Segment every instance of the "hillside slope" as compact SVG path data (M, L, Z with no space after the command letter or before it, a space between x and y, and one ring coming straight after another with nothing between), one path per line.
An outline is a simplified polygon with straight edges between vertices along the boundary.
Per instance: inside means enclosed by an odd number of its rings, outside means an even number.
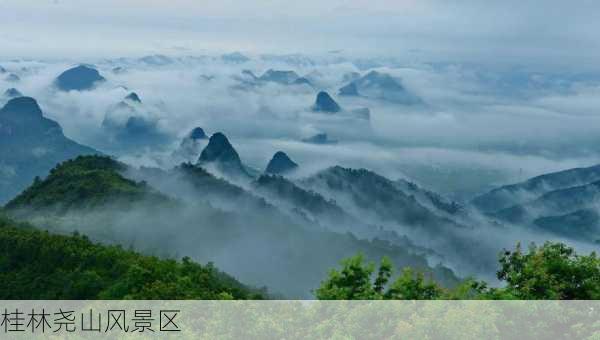
M200 262L213 262L221 269L254 286L268 286L271 291L290 297L309 297L327 271L342 258L361 252L368 258L376 261L387 255L402 266L410 266L428 273L450 286L458 281L451 271L441 266L430 267L422 254L409 247L401 247L382 240L363 240L351 234L333 232L291 217L264 199L226 181L215 177L198 166L184 165L170 171L148 169L137 171L131 168L121 172L121 164L107 157L85 156L59 165L48 178L37 182L7 206L9 213L34 222L39 227L62 233L78 231L97 241L130 246L144 253L175 257L188 256ZM144 173L147 184L123 176ZM87 180L88 175L95 180Z
M36 101L29 97L18 97L10 100L0 111L0 204L4 203L29 185L36 176L46 176L49 170L58 163L80 155L101 154L95 150L77 143L64 135L61 126L56 122L44 117L41 109Z
M15 222L0 214L0 279L3 283L0 287L0 299L209 299L254 299L264 297L264 293L250 289L228 275L221 272L210 264L204 266L197 264L186 258L181 261L162 259L125 250L118 246L106 246L92 243L87 237L75 235L71 236L55 235L35 229L31 225Z

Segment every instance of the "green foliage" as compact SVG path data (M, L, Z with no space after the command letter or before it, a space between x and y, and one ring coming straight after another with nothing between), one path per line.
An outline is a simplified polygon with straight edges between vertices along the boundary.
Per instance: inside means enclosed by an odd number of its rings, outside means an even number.
M167 198L156 192L143 182L136 182L125 178L119 173L126 169L125 165L105 156L80 156L74 159L63 162L50 171L49 176L43 180L36 178L31 186L5 206L9 210L17 210L21 208L38 209L56 207L65 211L71 208L80 208L93 207L107 203L117 202L122 203L137 201L144 199L165 202Z
M71 236L52 235L47 232L37 230L27 224L14 222L2 216L0 211L0 293L0 299L237 299L262 298L264 293L249 289L231 277L219 271L211 264L204 266L194 263L188 258L179 261L148 256L125 250L117 246L106 246L92 243L84 236L75 235Z
M377 275L373 278L375 267L374 263L365 263L363 255L359 255L346 259L342 263L342 271L332 270L329 277L316 292L317 298L323 300L364 300L387 299L415 299L419 300L439 298L443 290L434 282L425 280L423 273L415 273L409 268L405 268L400 276L388 286L389 281L393 273L391 260L384 257L381 262Z
M416 274L411 268L404 268L401 275L399 277L391 286L385 296L386 299L395 299L426 300L436 299L442 295L442 288L432 281L426 281L423 274L418 272Z
M317 298L324 300L339 300L343 299L350 300L365 300L381 298L381 294L377 292L377 290L371 281L371 277L375 266L371 263L365 265L363 255L359 255L346 259L342 263L343 267L341 271L333 270L329 273L329 278L316 292Z
M498 272L498 278L507 282L505 291L520 299L560 299L577 300L600 299L600 260L594 252L587 256L577 255L573 249L561 243L547 243L540 247L536 247L533 243L529 248L528 253L523 253L519 244L514 252L506 251L500 257L501 268Z
M530 246L528 253L524 254L518 244L514 252L504 251L499 258L500 267L498 278L506 283L505 288L489 288L487 283L469 279L452 289L443 288L435 282L425 279L423 274L406 267L395 281L389 284L392 273L392 265L388 259L383 258L377 276L373 279L375 267L373 263L365 264L362 254L342 261L342 271L332 270L327 278L316 291L316 298L321 299L400 299L421 300L444 299L497 299L501 300L514 299L546 299L591 300L600 299L600 260L594 252L587 256L577 255L573 249L561 243L546 242L542 247Z

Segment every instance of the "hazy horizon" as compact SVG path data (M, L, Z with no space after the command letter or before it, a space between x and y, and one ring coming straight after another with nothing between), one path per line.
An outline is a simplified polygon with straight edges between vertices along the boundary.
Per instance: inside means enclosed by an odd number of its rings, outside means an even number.
M177 0L168 2L131 0L79 1L67 0L21 1L1 0L0 5L0 19L3 23L0 42L3 47L0 57L51 58L86 58L134 56L157 53L179 55L211 52L282 53L324 54L333 51L346 55L357 56L396 57L408 62L465 62L492 65L525 65L540 69L556 67L585 70L599 70L595 60L600 54L600 44L594 33L600 30L600 24L593 15L600 10L600 4L593 1L546 1L542 7L535 1L508 1L489 3L468 0L449 3L444 1L336 0L325 2L312 0L294 4L284 1L203 1Z

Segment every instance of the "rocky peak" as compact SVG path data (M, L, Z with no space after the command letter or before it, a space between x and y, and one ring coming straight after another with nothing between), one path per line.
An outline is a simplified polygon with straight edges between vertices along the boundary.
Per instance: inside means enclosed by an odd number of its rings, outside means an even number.
M333 113L341 111L341 107L335 101L327 92L323 91L318 93L315 103L312 108L314 112L331 112Z
M208 138L203 129L200 127L196 127L189 133L188 137L193 140L209 139Z
M281 151L277 151L274 155L268 164L265 172L271 174L282 174L287 173L298 168L298 164L291 160L287 154Z
M21 97L23 96L22 93L15 88L9 88L3 93L4 97L11 98Z
M210 137L209 142L205 149L201 153L199 161L201 163L219 162L228 163L242 163L237 152L230 143L226 136L222 132L217 132Z
M8 101L2 109L0 109L0 117L5 116L34 117L42 117L42 111L38 104L36 100L30 97L18 97L12 99Z
M132 92L124 98L124 99L132 102L141 103L141 100L137 94L138 93Z
M85 65L80 65L65 71L56 78L56 86L61 90L66 91L75 90L79 91L92 89L98 82L103 82L105 80L96 69Z

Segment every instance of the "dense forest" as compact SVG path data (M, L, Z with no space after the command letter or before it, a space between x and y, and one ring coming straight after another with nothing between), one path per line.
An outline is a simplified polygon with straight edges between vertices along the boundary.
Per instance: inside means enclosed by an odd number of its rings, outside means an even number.
M0 213L0 283L0 299L212 299L261 299L266 296L264 291L255 290L243 285L233 278L221 272L210 263L204 266L198 264L185 257L180 261L141 255L132 251L125 250L118 246L108 246L92 243L87 237L77 234L68 236L58 235L35 229L29 224L15 222Z
M263 299L268 297L266 291L249 288L210 264L202 266L185 257L180 261L147 256L115 246L109 246L92 243L85 235L55 235L36 229L28 223L15 222L0 212L0 278L4 283L0 289L0 299ZM469 278L453 288L445 288L419 271L406 267L394 279L393 264L387 257L382 258L379 267L365 261L362 254L343 260L341 270L333 269L315 292L315 298L326 300L410 299L419 300L442 299L562 299L575 300L600 299L600 259L597 254L579 255L571 248L561 243L548 243L541 246L530 245L526 252L518 244L515 250L503 252L500 256L497 277L504 285L500 288L491 287L485 282Z
M34 180L33 184L12 200L5 205L6 209L15 210L26 207L30 210L35 209L44 209L52 206L61 210L92 208L99 205L110 203L118 203L125 207L132 202L143 200L160 203L165 203L169 198L154 191L143 182L136 182L125 178L118 173L127 169L125 165L108 157L94 156L81 156L58 164L43 181L37 177Z
M230 276L216 269L211 263L203 267L186 256L180 261L143 255L114 246L97 244L76 232L69 235L64 230L54 234L34 228L32 224L12 220L18 216L25 217L36 214L58 217L72 210L79 211L116 203L122 209L132 208L139 202L147 203L146 208L175 207L180 203L156 190L144 181L137 182L121 176L128 166L107 157L97 156L83 156L62 163L55 167L45 180L36 179L31 186L5 206L4 212L0 212L0 277L5 284L0 288L0 298L9 299L259 299L268 298L266 291L249 288ZM580 256L571 248L561 243L547 243L539 247L532 245L524 252L518 244L514 251L505 251L500 255L497 276L503 288L490 287L488 283L472 279L461 281L448 274L451 280L441 281L426 270L387 256L385 251L360 254L342 261L342 270L332 270L329 275L313 293L317 299L418 299L600 299L600 260L595 253ZM229 191L234 197L247 197L246 207L269 207L264 201L247 194L241 189L210 176L201 168L187 166L182 169L195 180L191 182L205 189L210 185L216 186L213 191L223 195ZM280 178L277 183L287 186L285 191L301 190ZM341 258L346 256L335 250L331 242L330 256ZM394 275L392 261L402 268L398 275ZM366 259L382 259L378 268ZM258 184L265 186L267 177L262 176ZM361 244L351 248L347 243L344 248L362 249ZM371 247L378 245L377 241L372 241ZM303 259L312 263L308 255Z

